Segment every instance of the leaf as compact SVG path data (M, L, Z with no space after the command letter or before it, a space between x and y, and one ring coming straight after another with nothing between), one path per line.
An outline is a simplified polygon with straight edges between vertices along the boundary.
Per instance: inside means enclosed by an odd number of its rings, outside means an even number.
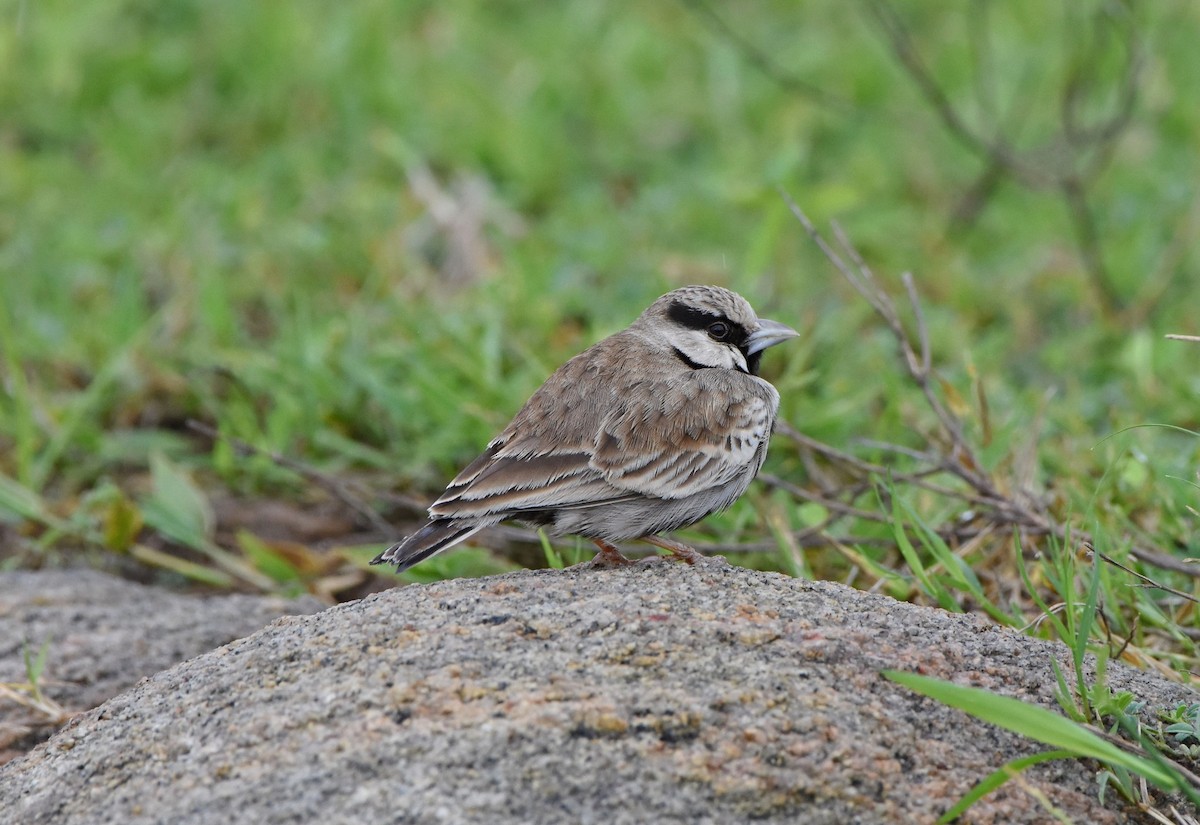
M27 679L32 686L37 687L44 669L48 654L50 644L50 640L46 639L41 646L36 657L31 657L28 642L23 645L22 652Z
M150 459L152 486L151 493L142 503L142 513L146 523L173 540L195 549L201 549L208 543L212 532L213 516L211 508L206 497L185 472L160 453L153 453Z
M816 502L807 501L801 504L796 509L797 515L802 525L806 528L813 528L824 524L829 520L830 514L828 508Z
M146 524L174 541L206 555L225 570L261 590L269 591L275 586L271 578L257 571L243 559L218 546L210 539L213 529L214 517L207 498L192 480L190 476L160 453L154 453L150 459L152 484L151 493L141 501L141 512ZM175 558L159 551L153 551L154 564L176 570L193 578L204 579L197 569L184 568L192 563L177 559L174 567L166 560ZM151 558L146 553L150 548L134 544L135 556L147 560ZM191 567L205 569L197 565Z
M264 541L246 530L239 530L237 534L237 543L256 568L279 583L293 583L302 578L300 569L269 543Z
M0 510L6 511L19 518L44 524L49 516L41 498L36 492L0 472Z
M952 551L941 536L900 496L896 496L893 489L894 500L918 531L923 544L958 585L980 603L989 602L976 575L967 563Z
M131 547L141 531L144 523L141 511L135 504L122 494L117 494L107 505L102 513L103 529L103 540L106 547L119 552L125 552Z
M958 685L950 682L898 671L882 671L886 678L947 705L964 711L977 718L1055 748L1070 752L1073 756L1094 758L1110 765L1120 766L1146 778L1165 790L1177 790L1183 787L1181 779L1164 768L1147 759L1126 752L1065 717L1038 706L976 688Z
M125 344L110 356L96 373L86 388L72 397L46 444L41 449L30 469L30 483L36 487L42 487L49 481L55 467L79 433L97 415L96 410L102 403L111 386L116 382L131 353L144 342L156 325L156 319L151 319L135 332Z
M937 380L947 401L947 405L955 416L961 420L965 419L971 411L969 406L955 387L948 381L939 377Z
M539 529L538 536L548 567L555 569L563 569L565 566L561 556L553 546L544 530Z
M941 583L928 572L907 536L902 518L900 501L892 488L892 516L891 525L894 537L902 556L926 594L936 599L940 607L950 612L962 612L962 608Z
M188 578L214 586L227 589L233 587L235 583L233 577L221 571L185 560L140 543L135 543L129 550L131 556L145 563L175 572Z
M979 412L981 434L980 439L981 445L986 448L991 445L993 438L992 426L990 416L990 409L985 386L973 363L969 363L968 370L974 391Z

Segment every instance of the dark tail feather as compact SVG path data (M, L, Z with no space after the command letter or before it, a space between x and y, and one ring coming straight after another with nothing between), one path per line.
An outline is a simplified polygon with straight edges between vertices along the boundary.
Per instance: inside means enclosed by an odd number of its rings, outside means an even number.
M396 565L398 573L465 539L479 530L482 526L466 524L446 519L432 520L407 538L387 549L374 559L371 564L391 563Z

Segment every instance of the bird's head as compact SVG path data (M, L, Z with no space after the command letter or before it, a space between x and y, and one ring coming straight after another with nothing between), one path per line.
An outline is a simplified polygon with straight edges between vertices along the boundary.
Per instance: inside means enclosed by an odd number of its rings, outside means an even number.
M750 304L738 294L717 286L685 286L658 298L634 323L633 328L673 351L679 359L693 368L727 368L757 376L762 351L769 347L798 336L797 332L788 326L771 320L758 318Z

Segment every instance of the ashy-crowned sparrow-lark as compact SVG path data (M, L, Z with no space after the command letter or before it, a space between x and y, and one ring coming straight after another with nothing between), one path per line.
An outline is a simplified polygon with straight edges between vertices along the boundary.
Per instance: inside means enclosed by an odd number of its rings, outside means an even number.
M381 553L372 563L393 563L401 571L469 537L480 529L511 519L546 527L552 533L586 536L600 548L596 562L615 564L628 562L612 542L639 539L668 550L690 564L702 557L693 549L657 534L691 525L732 504L744 492L763 464L780 399L774 387L756 374L764 349L799 335L779 322L758 318L746 299L716 286L686 286L658 298L631 326L597 343L559 368L537 391L485 451L459 474L429 509L430 520L415 533Z

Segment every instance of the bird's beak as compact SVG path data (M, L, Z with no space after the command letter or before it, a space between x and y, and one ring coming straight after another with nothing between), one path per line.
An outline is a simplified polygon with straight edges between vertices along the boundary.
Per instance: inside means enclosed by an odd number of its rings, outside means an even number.
M746 341L746 354L753 354L775 345L796 337L800 335L797 331L781 323L772 320L759 318L757 327L748 337Z

